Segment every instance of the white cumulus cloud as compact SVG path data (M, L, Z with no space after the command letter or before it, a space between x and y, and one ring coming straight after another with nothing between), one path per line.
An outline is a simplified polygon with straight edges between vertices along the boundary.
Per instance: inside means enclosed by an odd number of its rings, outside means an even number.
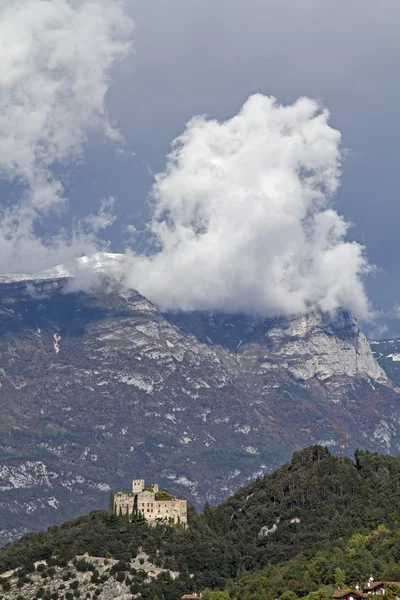
M110 84L110 71L114 64L129 52L132 23L126 16L119 3L111 0L1 0L0 12L0 179L14 184L14 198L2 197L2 208L0 212L0 271L39 269L53 264L57 257L65 259L99 247L94 235L102 225L106 226L112 221L107 215L105 200L101 206L98 217L91 215L75 232L67 234L62 231L52 241L36 234L36 228L41 218L51 211L62 209L65 204L64 189L57 172L65 164L75 163L81 159L85 143L91 133L101 134L112 140L119 139L119 134L109 121L105 106L105 97ZM15 183L21 192L19 197L15 198ZM93 234L87 231L91 221L94 226Z
M338 189L340 174L340 133L328 125L329 113L311 99L301 98L292 105L282 106L275 98L256 94L249 98L236 116L223 122L200 116L191 119L182 135L175 140L164 171L156 176L153 188L154 212L150 228L159 249L152 257L132 256L126 268L128 282L164 309L244 311L269 316L307 313L314 310L333 311L340 307L348 309L360 317L368 316L369 306L363 284L363 277L370 269L362 246L345 239L349 225L332 207L332 198Z

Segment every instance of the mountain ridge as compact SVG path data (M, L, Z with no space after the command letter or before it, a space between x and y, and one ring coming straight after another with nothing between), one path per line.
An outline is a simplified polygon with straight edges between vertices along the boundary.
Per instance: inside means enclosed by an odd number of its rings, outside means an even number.
M0 426L0 478L1 498L0 538L3 543L29 529L33 517L38 528L87 511L102 502L111 489L121 489L126 478L148 472L173 491L200 506L205 502L216 503L242 484L281 465L293 451L316 441L335 448L338 422L345 423L348 453L358 447L398 452L398 392L373 359L368 343L352 318L344 313L328 324L323 316L292 321L207 313L162 313L144 297L103 280L102 291L87 293L60 288L50 279L45 291L34 292L30 286L14 289L15 281L0 287L0 394L3 416Z

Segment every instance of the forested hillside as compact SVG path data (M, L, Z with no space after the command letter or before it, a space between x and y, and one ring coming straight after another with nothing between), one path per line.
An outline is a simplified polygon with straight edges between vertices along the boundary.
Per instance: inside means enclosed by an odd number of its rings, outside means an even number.
M218 507L205 510L207 522L215 529L227 536L240 546L243 564L248 569L285 560L311 547L316 551L329 547L334 543L341 544L355 532L365 533L382 524L391 528L398 524L400 515L400 458L360 451L356 451L354 462L347 458L340 461L325 448L312 446L292 455L292 460L272 474L257 480L243 488ZM267 530L272 528L276 529L268 535Z
M400 579L400 459L357 451L354 463L349 459L340 461L321 446L313 446L295 454L290 462L274 473L255 481L215 508L205 507L204 514L189 510L189 527L149 526L143 521L132 522L104 511L96 511L43 533L29 534L0 550L0 572L18 568L17 572L2 581L5 598L35 598L35 561L47 561L40 574L42 598L72 598L82 591L87 598L106 598L101 586L124 585L124 591L151 600L156 597L172 600L189 591L224 590L224 596L247 600L274 599L289 591L300 597L316 592L322 597L332 592L332 586L354 585L370 575L395 581ZM73 563L74 558L86 553L91 557L104 557L108 563L96 568L90 558ZM142 555L153 571L149 574L131 560Z

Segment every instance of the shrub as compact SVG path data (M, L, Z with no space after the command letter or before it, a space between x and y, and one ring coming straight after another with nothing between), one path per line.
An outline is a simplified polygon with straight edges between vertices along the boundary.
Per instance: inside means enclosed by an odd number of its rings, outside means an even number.
M156 493L155 498L156 500L160 500L160 501L164 500L166 501L170 501L173 499L171 494L166 490L161 490L160 492Z
M77 571L82 572L92 571L92 573L95 569L95 566L91 563L83 559L82 559L75 561L75 564Z
M115 564L113 565L110 571L111 573L115 573L129 570L129 566L127 562L122 560L120 560Z
M64 568L67 567L68 563L68 559L64 557L56 557L48 560L48 566L52 566L56 567L56 566Z
M16 585L18 589L21 589L24 585L25 583L23 579L22 578L18 579L18 580Z
M20 568L17 572L16 575L21 578L30 573L36 572L35 571L35 567L33 563L29 563Z

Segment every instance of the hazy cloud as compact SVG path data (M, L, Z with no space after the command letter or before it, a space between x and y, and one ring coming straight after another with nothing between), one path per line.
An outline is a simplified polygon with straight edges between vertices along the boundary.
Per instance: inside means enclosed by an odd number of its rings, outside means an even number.
M192 309L244 311L266 315L297 314L314 310L331 311L343 306L362 318L368 316L369 308L362 280L369 267L362 245L346 241L347 223L330 205L330 199L338 189L340 173L340 133L328 125L329 114L309 98L301 98L292 105L282 106L273 98L258 94L250 97L236 116L223 122L200 116L190 120L183 134L174 141L165 171L157 175L153 189L154 213L150 228L160 250L151 258L134 256L127 271L129 283L165 309Z
M0 270L32 270L48 266L58 259L65 259L83 252L93 251L98 245L94 235L102 225L107 226L110 222L106 206L102 203L97 219L92 215L72 232L60 231L56 237L50 240L44 235L38 236L36 230L40 218L55 210L61 210L65 202L63 185L58 173L63 165L75 163L82 159L84 146L90 133L100 134L112 140L118 140L119 134L107 117L105 98L110 82L110 71L114 64L129 52L132 21L126 17L119 3L111 0L2 0L0 12L0 175L2 179L18 185L21 192L17 201L5 202L0 217Z

